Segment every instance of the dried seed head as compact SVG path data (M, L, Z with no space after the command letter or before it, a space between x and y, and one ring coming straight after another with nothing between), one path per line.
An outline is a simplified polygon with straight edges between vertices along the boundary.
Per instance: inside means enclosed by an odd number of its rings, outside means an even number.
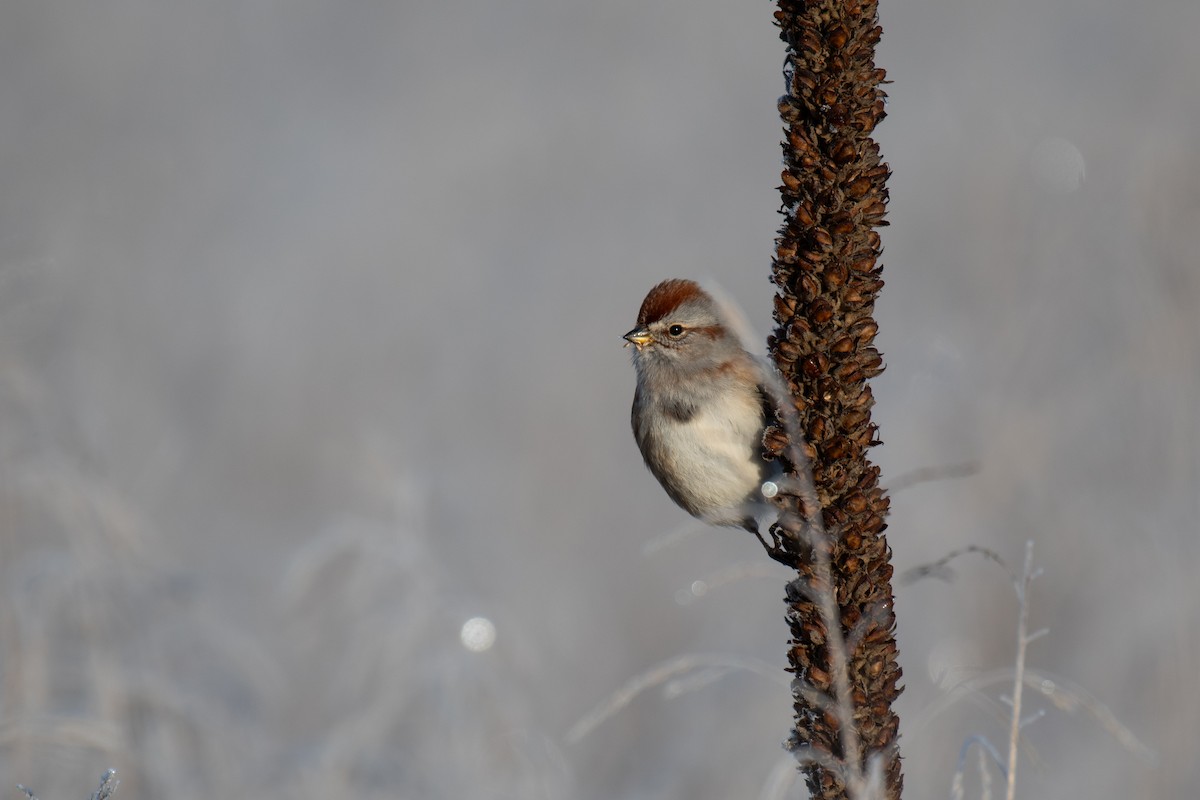
M876 0L778 0L781 36L788 45L786 72L790 94L779 101L786 128L782 206L784 217L773 265L773 279L780 288L774 311L779 326L770 347L793 397L805 439L800 443L810 463L817 508L804 509L798 498L781 495L794 537L786 541L809 588L818 584L811 560L815 552L828 551L834 567L832 585L843 628L869 617L881 603L890 603L890 555L882 536L887 500L878 486L879 471L863 454L878 439L869 413L874 401L867 379L883 368L883 359L872 345L879 329L870 315L882 282L877 260L881 244L876 228L885 224L888 168L868 134L886 113L879 83L886 75L873 65L873 47L879 36ZM884 753L889 800L899 798L899 763L893 747L897 721L888 704L899 691L890 621L876 638L874 627L853 652L850 672L856 724L866 753ZM811 596L789 592L789 620L795 641L790 657L796 674L813 688L830 685L830 663L819 611ZM844 758L837 719L812 705L812 692L799 692L796 701L798 729L793 744L827 749L831 758ZM808 768L810 793L824 800L845 796L845 779L837 770ZM774 428L764 435L764 449L786 453L786 432ZM813 513L835 538L821 538L799 513Z

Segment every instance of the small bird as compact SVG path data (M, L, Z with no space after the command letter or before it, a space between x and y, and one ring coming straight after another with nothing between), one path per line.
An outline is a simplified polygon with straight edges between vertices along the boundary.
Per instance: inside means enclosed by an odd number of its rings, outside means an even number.
M637 379L632 411L632 429L645 463L672 500L691 515L716 526L742 527L756 534L770 552L759 531L755 515L765 510L761 486L776 471L762 456L761 445L767 410L763 366L742 345L721 315L716 301L694 281L671 278L652 288L641 305L636 327L623 336L634 347L632 359Z

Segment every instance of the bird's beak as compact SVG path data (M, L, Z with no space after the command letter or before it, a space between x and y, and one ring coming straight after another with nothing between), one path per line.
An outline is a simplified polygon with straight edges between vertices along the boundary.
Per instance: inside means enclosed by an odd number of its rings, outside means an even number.
M628 332L623 337L627 342L626 346L630 343L634 344L639 349L652 341L652 337L649 331L643 327L639 327Z

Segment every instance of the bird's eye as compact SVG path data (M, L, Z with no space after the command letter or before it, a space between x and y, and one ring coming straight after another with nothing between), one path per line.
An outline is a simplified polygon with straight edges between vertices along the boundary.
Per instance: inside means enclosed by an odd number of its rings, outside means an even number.
M676 324L669 327L668 331L669 335L676 338L682 335L684 331L684 326Z

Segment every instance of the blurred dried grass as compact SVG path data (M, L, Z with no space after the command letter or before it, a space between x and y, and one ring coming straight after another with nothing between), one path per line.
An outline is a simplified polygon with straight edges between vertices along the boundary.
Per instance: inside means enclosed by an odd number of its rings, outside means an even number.
M735 581L679 606L674 590L754 555L756 544L719 531L643 558L640 546L682 521L643 473L626 431L632 380L618 342L647 283L669 275L715 276L766 330L775 197L780 52L766 10L737 4L443 4L219 3L200 6L19 0L0 10L0 514L0 779L35 787L42 798L79 797L109 765L121 773L119 797L280 796L720 797L764 792L787 728L787 702L770 682L724 677L670 702L646 694L573 748L564 734L591 706L650 665L699 651L782 664L781 610L774 581ZM972 543L1011 556L1032 536L1046 571L1030 624L1050 627L1029 667L1076 680L1162 757L1144 768L1105 733L1053 712L1030 729L1021 782L1028 796L1185 797L1200 781L1193 745L1200 736L1200 591L1192 577L1200 562L1200 362L1194 223L1198 210L1197 6L1190 2L953 5L931 1L884 7L880 61L895 81L881 143L894 172L879 321L888 367L876 389L885 481L918 466L978 462L979 476L920 485L896 496L890 531L901 571ZM903 726L943 694L938 675L978 676L1010 663L1012 606L1004 589L964 566L962 582L905 587L896 601L907 688L900 711L910 793L943 792L963 738L1004 726L962 703L911 734ZM1083 183L1061 195L1030 171L1041 140L1070 141L1087 163ZM497 623L497 646L471 654L457 640L462 620L481 613Z

